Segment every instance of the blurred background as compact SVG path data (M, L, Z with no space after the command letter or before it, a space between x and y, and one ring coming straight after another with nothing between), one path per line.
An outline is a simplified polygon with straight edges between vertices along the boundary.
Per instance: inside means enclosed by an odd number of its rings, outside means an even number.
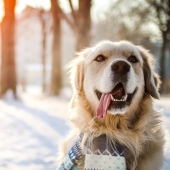
M160 101L155 101L155 106L158 110L163 108L165 117L164 121L167 132L167 141L165 149L165 155L166 159L164 169L170 169L170 86L170 0L107 0L103 1L95 0L0 0L0 170L18 170L22 169L37 170L51 170L57 168L57 160L58 144L69 131L67 120L69 113L69 102L72 92L68 82L68 77L66 73L65 66L70 60L74 58L76 53L82 49L87 47L92 46L101 40L107 39L112 41L127 40L132 41L134 44L141 45L150 50L156 60L156 66L155 70L161 75L162 84L160 91L162 96Z

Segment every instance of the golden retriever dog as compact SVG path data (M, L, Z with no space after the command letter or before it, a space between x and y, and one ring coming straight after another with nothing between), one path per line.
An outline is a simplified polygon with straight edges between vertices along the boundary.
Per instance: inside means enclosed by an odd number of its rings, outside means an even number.
M88 138L89 135L98 136L105 133L111 140L119 143L124 146L124 150L127 169L130 170L160 170L163 165L164 131L162 125L162 114L154 110L153 105L153 99L159 99L159 94L158 90L160 85L160 80L158 75L154 71L154 58L147 50L140 46L137 46L127 41L114 42L108 41L103 41L91 48L88 48L79 53L77 57L69 64L70 80L73 90L73 95L71 101L71 105L70 120L72 124L72 130L61 146L60 157L62 161L76 141L80 133L85 133L83 141Z

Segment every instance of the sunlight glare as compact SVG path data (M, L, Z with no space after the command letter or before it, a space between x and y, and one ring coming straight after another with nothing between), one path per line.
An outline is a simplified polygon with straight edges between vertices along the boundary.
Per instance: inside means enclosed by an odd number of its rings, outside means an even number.
M3 4L2 0L0 0L0 23L4 14L3 5Z
M18 14L23 10L24 10L26 6L31 6L37 8L42 8L46 10L49 10L51 7L51 1L49 0L17 0L16 10L15 10L17 15ZM93 4L92 7L91 15L93 20L97 20L98 16L101 15L102 12L99 13L98 11L104 11L104 8L106 11L109 6L111 1L112 0L102 1L100 3L96 0L94 0L92 4ZM70 13L71 11L68 0L59 0L60 5L61 7L65 12L66 13ZM0 23L2 19L4 14L3 5L3 0L0 0ZM75 11L76 10L78 9L78 0L72 0Z
M50 0L35 0L37 1L33 0L18 0L17 2L16 13L20 13L26 6L31 6L37 8L42 8L46 10L49 10L51 6Z
M24 9L25 9L26 6L31 6L37 8L42 8L46 10L49 10L51 6L50 0L17 0L17 3L15 11L17 15L19 13ZM1 22L4 15L3 2L3 0L0 0L0 22Z

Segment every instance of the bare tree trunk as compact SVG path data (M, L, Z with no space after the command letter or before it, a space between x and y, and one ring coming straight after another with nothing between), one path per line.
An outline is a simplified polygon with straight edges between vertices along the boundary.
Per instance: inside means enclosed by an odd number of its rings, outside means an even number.
M166 60L166 52L169 52L169 46L170 40L168 39L168 35L170 31L170 22L168 19L167 25L167 29L166 31L162 31L162 41L163 39L161 51L160 68L160 74L162 82L162 85L160 91L162 93L166 92L166 83L165 85L166 79L166 69L165 71L166 64L164 63L168 62ZM168 56L169 58L170 56L170 55Z
M160 66L160 74L162 82L162 86L163 88L163 84L165 79L165 67L164 69L165 65L165 61L166 49L167 45L166 36L166 32L162 32L162 36L163 40L161 51ZM164 89L161 89L161 93L163 90Z
M12 90L15 97L16 97L16 81L15 54L14 46L15 44L15 36L14 38L15 30L15 10L16 0L4 0L4 5L5 15L1 24L1 28L2 46L2 51L1 70L1 94L3 95L10 89Z
M69 0L70 6L72 10L73 20L70 20L63 12L59 6L58 1L59 0L51 0L51 8L53 19L53 48L52 67L51 86L51 92L56 95L58 95L62 86L62 78L60 50L60 35L61 37L60 30L60 17L61 17L66 20L66 21L70 26L76 34L77 42L76 50L78 51L81 49L86 47L90 45L90 39L91 39L90 35L91 25L90 12L92 0L79 0L79 8L76 12L73 8L72 2L73 1ZM72 22L74 19L74 23Z
M164 1L151 0L147 0L148 3L155 9L159 25L160 30L162 33L162 41L163 41L162 45L160 63L160 74L162 81L162 85L160 91L161 93L165 92L165 85L166 74L165 76L166 71L165 69L166 51L170 51L168 49L168 44L170 41L168 37L169 37L170 31L170 18L169 20L170 12L170 0Z
M91 37L90 38L91 23L90 12L91 6L91 2L92 4L91 0L79 0L79 5L77 21L78 22L77 27L77 42L76 49L77 51L81 50L81 49L89 46L90 45L90 41Z
M57 95L59 95L59 93L62 87L62 77L61 62L61 58L60 39L61 35L60 26L60 21L59 12L58 1L56 0L51 0L51 5L52 3L51 10L53 18L53 46L52 53L53 51L52 58L52 67L51 84L51 90L52 94Z
M40 15L40 19L42 26L42 92L45 92L46 90L46 23L44 14L44 10L41 10Z

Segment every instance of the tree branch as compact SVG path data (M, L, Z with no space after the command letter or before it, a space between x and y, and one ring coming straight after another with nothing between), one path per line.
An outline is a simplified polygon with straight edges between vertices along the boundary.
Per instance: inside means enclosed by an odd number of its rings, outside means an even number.
M52 3L53 8L55 8L56 14L57 16L59 13L59 17L60 17L65 20L74 32L75 32L75 25L68 17L62 10L59 5L57 0L51 0L51 5Z
M149 4L156 8L159 8L160 11L162 11L167 14L169 11L169 9L166 9L165 6L167 7L169 5L167 4L164 6L164 4L162 0L161 3L159 3L153 0L151 1L147 0ZM164 2L166 3L168 2Z
M70 9L71 7L71 12L75 25L77 25L77 17L75 11L73 7L72 0L67 0L69 1Z
M159 4L155 1L157 0L147 0L148 3L155 8L157 17L159 22L160 28L162 31L163 31L161 27L164 25L165 25L165 24L162 19L161 15L161 11L162 11L166 14L167 11L165 10L162 4Z

